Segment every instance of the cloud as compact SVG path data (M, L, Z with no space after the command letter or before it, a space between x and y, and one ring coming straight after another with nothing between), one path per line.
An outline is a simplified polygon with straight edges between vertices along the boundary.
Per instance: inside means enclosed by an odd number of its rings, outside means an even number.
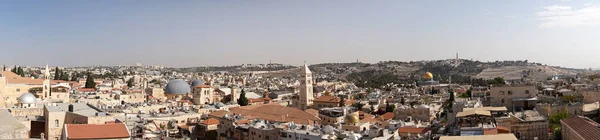
M568 2L572 0L570 0L561 0L561 2Z
M552 6L543 7L543 11L537 13L537 17L541 22L537 27L544 28L557 28L555 27L564 28L584 26L600 26L600 6L594 5L587 5L579 9L575 9L569 6L562 6L554 5Z
M556 11L565 10L569 10L572 8L569 6L564 6L552 5L554 6L549 6L542 8L548 11Z

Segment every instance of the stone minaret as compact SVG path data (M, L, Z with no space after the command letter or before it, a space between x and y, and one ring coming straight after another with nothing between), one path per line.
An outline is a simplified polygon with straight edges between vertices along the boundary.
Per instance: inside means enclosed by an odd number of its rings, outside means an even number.
M44 75L43 88L42 93L43 91L44 98L49 98L50 96L50 91L51 87L50 82L50 70L48 66L49 65L46 65Z
M302 72L303 76L301 79L300 89L299 96L299 101L298 108L304 110L310 107L313 103L314 98L313 91L313 85L312 87L313 82L312 77L312 73L306 64L303 65Z

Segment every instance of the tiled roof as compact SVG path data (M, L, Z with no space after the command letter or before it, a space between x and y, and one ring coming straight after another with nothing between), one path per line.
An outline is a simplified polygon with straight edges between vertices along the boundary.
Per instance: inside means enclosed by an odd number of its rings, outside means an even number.
M81 88L79 89L78 90L78 91L85 92L90 92L97 91L93 88Z
M125 125L126 124L122 124L118 123L116 124L66 124L66 134L68 139L103 139L124 138L129 138L129 133Z
M483 132L484 135L494 135L498 134L498 130L495 128L491 128L493 129L484 129Z
M216 117L221 117L228 113L229 115L236 114L240 114L244 116L244 118L251 119L255 118L267 120L277 122L290 122L292 121L298 124L311 124L316 121L316 122L320 122L320 119L312 114L292 107L288 107L282 106L276 103L268 104L252 106L246 106L231 108L229 112L223 112L217 111L208 115Z
M203 84L195 87L193 88L212 88L212 86Z
M4 77L6 77L7 83L12 84L20 84L37 85L42 85L44 80L45 79L33 79L25 77L22 77L12 72L8 71L0 71L0 75L1 75ZM57 80L51 80L51 84L56 84L58 83Z
M262 98L259 98L255 99L248 99L249 104L250 103L263 102L264 102L264 99Z
M395 117L394 113L390 112L388 112L386 113L381 116L379 116L379 120L380 119L384 121L393 119Z
M314 109L306 109L305 111L315 116L318 116L319 115L319 111Z
M201 124L208 125L215 125L219 124L219 120L212 118L205 120L201 122Z
M347 100L345 101L345 105L348 105L346 106L351 105L355 103L355 100Z
M500 133L501 134L510 133L510 130L508 128L501 126L497 126L497 128L496 128L499 134Z
M571 129L580 136L584 139L589 140L596 139L600 138L600 127L598 127L598 124L592 121L580 116L573 116L573 117L566 119L561 120L561 124L563 125L563 129L568 129L565 126Z
M250 122L250 120L244 119L245 120L241 120L234 122L237 124L246 124Z
M398 130L399 133L404 133L419 134L423 134L427 132L426 129L426 128L409 127L400 127Z

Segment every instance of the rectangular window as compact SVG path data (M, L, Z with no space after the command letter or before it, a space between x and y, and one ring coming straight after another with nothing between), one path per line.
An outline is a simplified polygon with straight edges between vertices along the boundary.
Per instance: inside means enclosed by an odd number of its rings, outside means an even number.
M530 91L529 90L525 90L525 94L530 94Z
M512 91L508 91L508 95L512 95L513 94Z
M20 92L20 88L18 88L17 87L16 92Z
M59 120L55 120L55 127L59 127Z

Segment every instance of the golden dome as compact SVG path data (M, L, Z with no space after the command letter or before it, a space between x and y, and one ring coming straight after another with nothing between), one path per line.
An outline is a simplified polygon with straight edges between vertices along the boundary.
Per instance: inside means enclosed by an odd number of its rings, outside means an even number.
M344 119L344 123L347 124L354 124L359 123L360 120L358 116L354 114L349 114L345 116Z
M423 77L423 78L428 79L432 79L433 78L433 74L429 72L426 72Z

